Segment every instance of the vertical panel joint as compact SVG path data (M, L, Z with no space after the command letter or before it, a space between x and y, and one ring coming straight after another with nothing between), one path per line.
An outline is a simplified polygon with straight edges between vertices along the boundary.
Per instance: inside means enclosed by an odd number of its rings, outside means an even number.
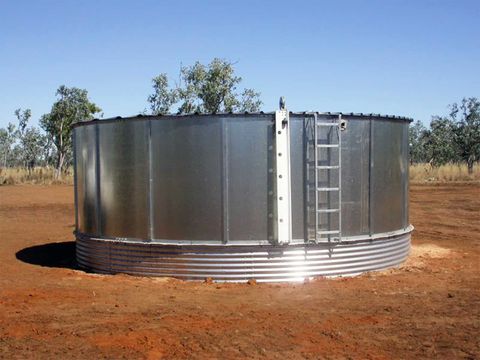
M292 236L291 196L290 156L290 131L289 114L286 108L284 108L275 112L275 157L276 169L275 178L276 192L275 196L276 204L275 224L276 234L278 244L287 244L291 242Z
M99 124L97 123L93 126L95 126L95 170L96 200L96 204L97 230L98 235L103 235L102 227L101 208L101 188L100 183L101 185L100 172L101 171L100 164L100 145Z

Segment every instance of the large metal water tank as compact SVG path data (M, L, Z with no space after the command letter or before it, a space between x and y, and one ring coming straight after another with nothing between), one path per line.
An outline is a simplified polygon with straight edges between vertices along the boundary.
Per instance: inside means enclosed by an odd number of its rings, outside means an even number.
M371 114L293 113L279 111L270 113L146 116L89 121L76 124L73 131L74 149L77 261L80 266L99 273L125 273L201 280L207 278L222 281L288 281L320 276L352 275L367 271L382 269L400 264L409 255L411 227L408 215L408 126L411 119Z

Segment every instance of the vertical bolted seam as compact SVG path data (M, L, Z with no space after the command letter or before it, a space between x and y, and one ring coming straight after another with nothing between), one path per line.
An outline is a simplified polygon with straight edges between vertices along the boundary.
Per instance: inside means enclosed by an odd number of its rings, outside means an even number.
M221 196L222 200L222 240L224 244L228 243L229 237L229 199L228 194L229 190L228 186L229 182L228 160L229 156L228 131L228 126L226 118L221 118L221 146L222 166L221 164L222 172L222 181L221 186L222 192Z
M341 241L342 237L342 179L342 143L341 139L342 135L342 131L346 128L342 128L344 122L342 119L342 114L340 114L338 118L338 126L337 130L338 138L338 192L338 232L339 230L338 236L338 240Z
M404 161L404 173L402 174L403 178L404 188L404 198L403 196L405 202L403 210L404 210L404 219L403 217L404 225L405 230L409 225L408 213L409 209L409 166L410 162L409 151L409 144L408 127L404 127L404 135L403 133L404 138L402 144L403 148L402 161Z
M77 180L78 182L77 173L77 156L76 143L77 145L75 133L76 129L73 129L72 134L73 155L73 159L74 181L74 190L75 212L75 232L79 231L78 210L78 199Z
M291 242L292 236L292 228L291 224L292 220L291 209L291 187L290 164L290 130L289 115L287 109L275 111L275 143L276 183L276 228L276 232L278 244L287 244Z
M148 199L147 198L148 210L148 227L149 227L148 231L149 235L147 241L152 241L154 238L154 214L153 203L154 203L152 194L153 184L153 171L152 166L153 168L152 147L152 121L148 120L147 132L148 156L148 189L147 193Z
M96 211L97 231L99 235L103 235L102 227L101 210L101 191L100 170L101 172L100 165L100 147L99 124L95 122L95 162L96 194L96 204L95 202Z
M369 202L368 200L369 208L369 233L371 237L374 233L373 224L374 224L373 219L373 207L374 201L373 197L374 189L374 179L373 175L374 167L374 121L371 117L369 120L370 126L370 137L369 160Z

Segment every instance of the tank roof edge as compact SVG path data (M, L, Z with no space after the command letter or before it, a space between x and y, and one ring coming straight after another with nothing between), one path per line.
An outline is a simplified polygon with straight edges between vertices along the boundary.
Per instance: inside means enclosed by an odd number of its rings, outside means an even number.
M210 113L174 114L148 115L140 114L124 117L120 116L105 118L95 118L91 120L77 122L72 125L76 127L103 122L111 122L141 119L172 119L177 118L200 117L214 116L217 117L239 117L246 116L250 117L259 116L274 115L275 112L262 112L243 112L235 113L231 112L217 113ZM306 111L301 112L289 112L290 115L295 116L318 115L337 116L341 115L344 117L355 117L370 118L372 117L382 119L391 119L411 122L415 121L411 118L403 116L375 114L358 113L328 112Z

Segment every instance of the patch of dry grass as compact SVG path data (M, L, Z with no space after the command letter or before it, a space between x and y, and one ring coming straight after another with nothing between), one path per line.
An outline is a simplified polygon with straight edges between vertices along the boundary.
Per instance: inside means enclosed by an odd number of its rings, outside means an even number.
M468 174L467 164L448 164L437 167L433 167L428 164L416 164L411 166L410 167L410 181L413 183L438 182L451 182L480 181L480 169L479 164L476 164L473 169L473 174Z
M28 169L19 167L17 168L0 168L0 185L32 184L52 185L53 184L73 184L73 169L69 168L62 175L61 179L55 179L55 169L51 167L37 167L30 171Z

